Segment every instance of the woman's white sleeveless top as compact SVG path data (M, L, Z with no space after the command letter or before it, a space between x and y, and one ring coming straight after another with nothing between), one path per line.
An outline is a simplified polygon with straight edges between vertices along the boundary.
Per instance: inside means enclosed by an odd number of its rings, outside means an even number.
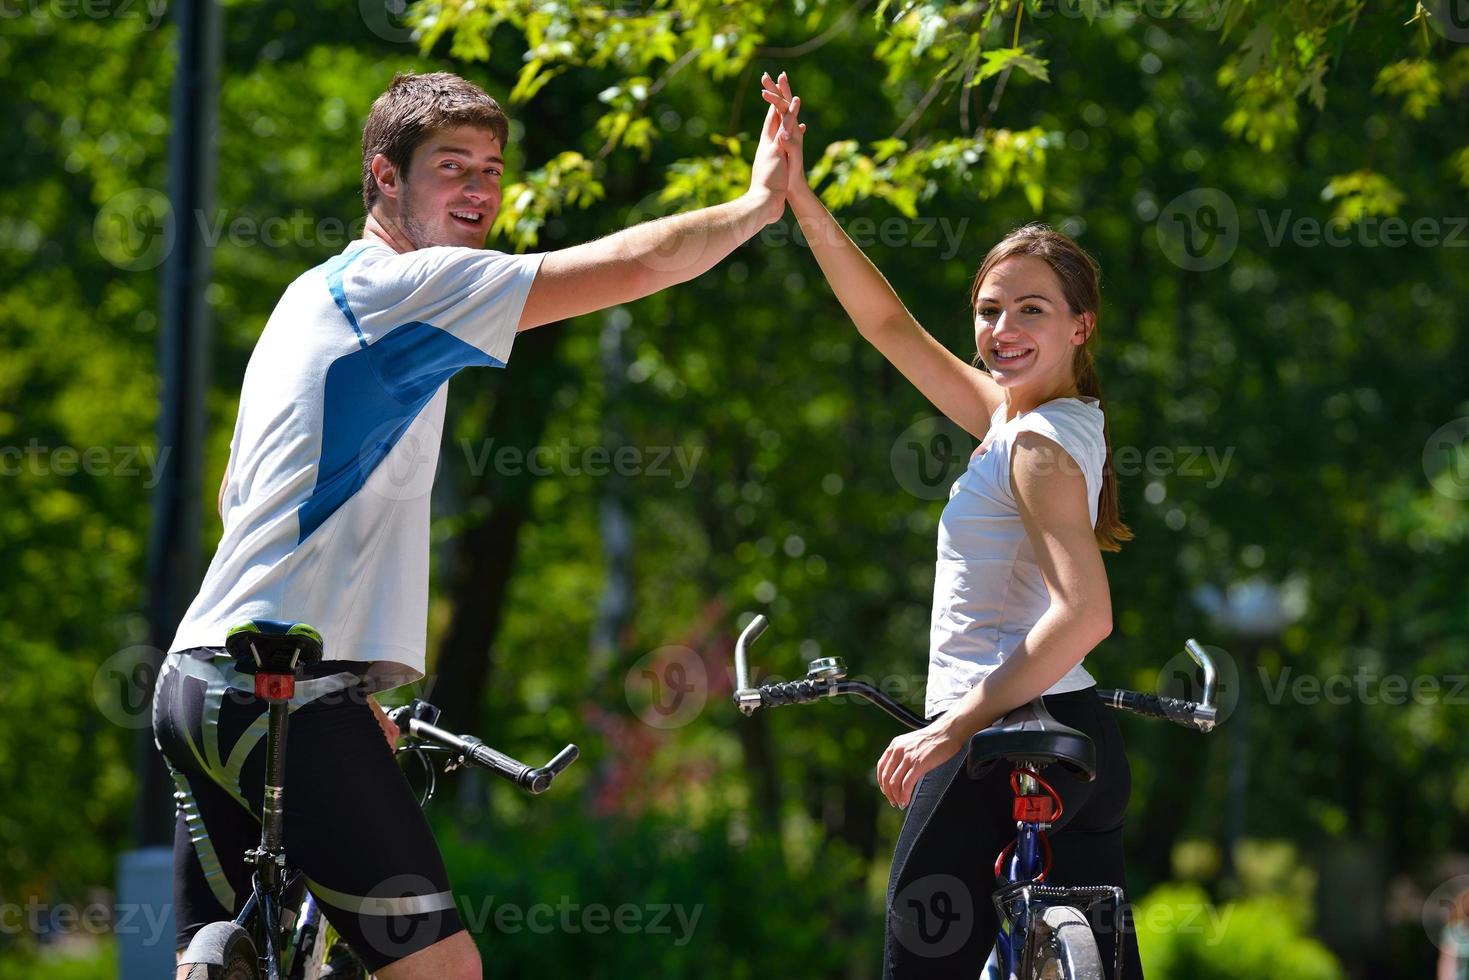
M1012 448L1019 433L1032 430L1057 443L1068 454L1058 460L1058 467L1078 467L1085 477L1092 525L1096 525L1106 448L1103 432L1103 414L1095 398L1060 398L1005 421L1003 404L996 412L984 445L953 485L939 525L926 706L930 718L956 702L1012 652L1048 607L1051 600L1017 509L1010 481ZM1092 676L1079 663L1045 693L1064 693L1095 685Z

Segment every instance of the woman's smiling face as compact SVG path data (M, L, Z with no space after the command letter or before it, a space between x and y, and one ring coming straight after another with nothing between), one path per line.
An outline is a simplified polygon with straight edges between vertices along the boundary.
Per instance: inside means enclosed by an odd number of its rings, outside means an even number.
M981 359L999 385L1038 404L1074 387L1073 364L1076 348L1085 342L1093 315L1073 313L1066 299L1060 278L1046 261L1035 256L1021 255L1007 258L994 265L980 285L976 306L975 339Z

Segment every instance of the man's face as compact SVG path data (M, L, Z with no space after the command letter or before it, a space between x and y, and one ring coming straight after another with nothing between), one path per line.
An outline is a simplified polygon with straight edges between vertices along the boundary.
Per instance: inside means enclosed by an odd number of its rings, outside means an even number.
M416 249L439 245L481 248L501 205L501 182L504 166L499 141L491 132L470 125L436 131L415 150L406 175L395 185L399 225Z

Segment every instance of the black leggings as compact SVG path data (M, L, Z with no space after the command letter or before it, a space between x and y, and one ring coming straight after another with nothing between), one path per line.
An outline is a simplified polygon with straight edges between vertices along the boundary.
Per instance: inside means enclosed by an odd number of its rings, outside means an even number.
M966 751L925 775L914 791L896 849L889 881L884 978L977 979L995 942L999 925L991 897L997 885L992 871L997 854L1016 837L1009 780L1013 766L1001 761L980 779L969 779L963 770ZM1043 774L1063 800L1063 819L1049 834L1055 858L1047 885L1125 885L1122 828L1132 780L1120 732L1093 689L1044 697L1046 707L1057 720L1092 737L1097 751L1097 779L1084 783L1052 765ZM1123 974L1129 980L1142 978L1130 909L1117 909L1101 909L1091 916L1107 975L1111 979L1116 936L1123 936Z

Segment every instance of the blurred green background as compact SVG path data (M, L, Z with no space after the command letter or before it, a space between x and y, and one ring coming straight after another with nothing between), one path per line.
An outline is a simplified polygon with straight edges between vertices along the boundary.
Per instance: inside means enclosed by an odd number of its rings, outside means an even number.
M697 1L607 4L232 0L224 5L215 204L208 213L172 216L164 199L176 27L161 4L0 0L6 177L0 186L0 611L5 678L0 685L0 977L108 977L116 956L106 923L57 922L56 908L108 910L117 855L134 844L135 747L147 714L118 670L146 640L144 577L159 395L160 227L195 220L213 244L203 567L220 532L214 506L246 359L289 281L336 252L360 229L360 129L372 100L399 70L451 69L485 86L514 118L505 204L490 247L549 250L742 191L760 118L759 71L787 69L802 98L809 162L827 200L926 327L963 357L974 353L968 285L986 250L1016 224L1045 219L1098 256L1105 288L1097 351L1130 545L1107 558L1117 629L1087 662L1104 685L1152 690L1179 684L1183 638L1197 635L1226 661L1226 723L1212 736L1123 720L1135 782L1126 839L1149 977L1430 976L1444 896L1469 869L1469 776L1464 729L1468 700L1469 348L1460 313L1469 303L1469 33L1438 4L1281 1L715 4ZM900 815L881 805L871 770L895 727L877 711L836 703L743 719L727 701L733 637L750 609L774 622L754 656L764 675L799 676L809 658L834 655L921 705L936 523L947 483L969 455L921 397L854 333L787 217L698 280L629 306L521 336L507 372L465 372L453 381L435 492L429 695L450 726L527 757L575 739L584 759L547 798L463 777L431 809L490 976L875 977L880 971L883 889ZM496 908L636 908L641 926L598 930L578 911L539 931ZM497 452L537 453L539 474Z

